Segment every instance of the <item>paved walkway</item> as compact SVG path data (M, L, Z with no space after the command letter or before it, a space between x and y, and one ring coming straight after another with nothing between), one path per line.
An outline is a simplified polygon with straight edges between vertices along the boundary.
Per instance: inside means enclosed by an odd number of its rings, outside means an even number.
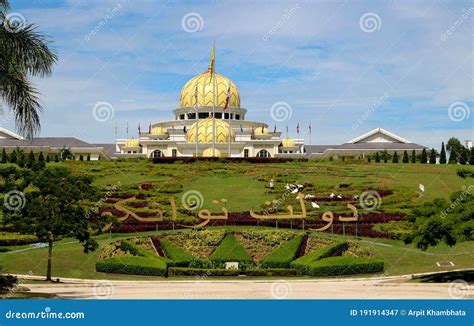
M198 280L176 281L124 281L61 279L62 283L40 283L32 284L25 280L21 284L35 292L55 294L60 298L77 299L94 299L99 298L122 299L273 299L404 299L439 299L462 298L474 298L474 286L470 285L449 283L435 284L407 282L411 276L335 279L295 280ZM35 278L26 275L25 278Z

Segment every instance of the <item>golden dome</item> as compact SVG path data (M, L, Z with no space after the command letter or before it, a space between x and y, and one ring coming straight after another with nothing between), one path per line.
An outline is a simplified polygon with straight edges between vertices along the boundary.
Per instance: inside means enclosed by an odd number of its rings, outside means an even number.
M295 140L293 139L287 138L282 140L282 146L285 147L295 147L296 145Z
M213 137L213 119L210 117L194 123L189 129L186 135L187 142L191 142L192 143L196 141L196 124L198 124L198 143L212 143ZM227 143L229 134L229 124L221 119L215 119L215 143ZM234 130L230 127L230 139L232 143L235 138Z
M140 146L139 141L138 139L130 138L126 140L126 144L125 147L138 147Z
M212 148L208 148L204 150L202 156L205 157L221 157L221 153L218 149L214 149L214 155L211 154L213 154L213 150Z
M254 135L258 136L259 135L268 135L269 133L269 132L268 128L264 127L258 127L254 129Z
M165 135L167 132L168 131L164 128L160 126L156 126L151 129L151 135Z
M230 92L229 107L240 107L240 94L235 84L229 79L217 73L214 73L211 79L211 73L209 70L199 75L194 77L185 84L180 94L180 107L194 107L196 104L196 86L198 91L197 104L199 107L206 106L213 106L214 96L214 78L215 80L215 105L218 107L224 107L226 102L228 88L230 84Z

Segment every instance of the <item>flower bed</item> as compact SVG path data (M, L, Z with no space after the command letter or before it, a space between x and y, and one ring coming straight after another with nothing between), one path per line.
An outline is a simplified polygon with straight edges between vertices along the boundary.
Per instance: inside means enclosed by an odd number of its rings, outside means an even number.
M290 266L295 269L299 270L303 273L308 274L309 272L310 266L313 262L329 257L341 255L349 248L349 242L342 242L331 246L321 248L317 250L311 252L291 262Z
M188 252L168 241L164 240L159 242L165 254L168 259L173 261L168 265L173 266L188 267L195 258L195 257Z
M192 255L197 258L204 259L208 258L215 249L223 239L226 231L220 230L211 230L213 231L203 230L198 231L192 230L194 231L162 236L161 240L169 241L179 247L188 252Z

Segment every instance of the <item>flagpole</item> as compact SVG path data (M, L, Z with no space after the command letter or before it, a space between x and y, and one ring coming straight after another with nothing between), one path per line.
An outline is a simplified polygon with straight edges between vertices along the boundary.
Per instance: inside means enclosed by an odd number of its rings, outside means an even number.
M228 85L227 86L228 90L228 94L226 94L226 106L225 110L227 110L228 116L228 123L229 127L228 134L228 157L231 157L231 118L230 99L230 95L231 97L230 90L230 80L227 80ZM225 112L222 113L225 114Z
M196 158L198 158L199 149L198 148L198 142L199 128L198 109L198 80L200 79L196 79L195 92L195 118L196 122L195 123L196 127L195 131L196 135L196 149L195 147L196 153Z
M213 47L213 51L214 57L212 58L213 62L213 66L211 72L211 79L213 82L213 109L212 114L213 122L212 120L213 125L212 126L213 130L212 149L212 156L215 157L215 115L216 95L216 80L214 75L215 63L215 38L214 40Z

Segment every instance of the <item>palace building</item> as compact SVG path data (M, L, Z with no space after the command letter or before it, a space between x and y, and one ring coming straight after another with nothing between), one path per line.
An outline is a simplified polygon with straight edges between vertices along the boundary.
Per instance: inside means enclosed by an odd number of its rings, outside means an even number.
M0 150L4 149L7 153L19 148L26 152L32 151L36 154L42 152L46 156L56 155L64 148L69 149L75 159L86 158L92 160L141 157L141 158L220 157L245 158L303 158L319 160L324 159L363 159L369 154L386 151L390 153L397 152L401 154L405 151L421 153L424 146L416 144L381 128L377 128L340 145L305 145L303 139L296 139L282 136L282 131L270 130L268 124L247 119L248 112L241 104L240 92L234 82L215 71L214 49L213 47L208 70L192 78L183 86L179 98L179 106L172 111L173 119L152 124L145 131L140 130L137 138L116 139L115 144L91 144L72 137L40 137L32 139L25 139L13 132L0 127Z
M214 49L213 47L209 68L201 74L194 77L187 82L182 89L179 98L179 107L173 110L174 119L156 123L150 125L147 131L139 131L139 138L116 139L116 157L147 157L151 158L170 157L253 157L267 158L291 156L304 157L304 141L299 139L281 138L281 132L274 130L269 130L269 126L265 123L247 119L247 109L241 107L240 93L236 85L228 78L214 71Z

